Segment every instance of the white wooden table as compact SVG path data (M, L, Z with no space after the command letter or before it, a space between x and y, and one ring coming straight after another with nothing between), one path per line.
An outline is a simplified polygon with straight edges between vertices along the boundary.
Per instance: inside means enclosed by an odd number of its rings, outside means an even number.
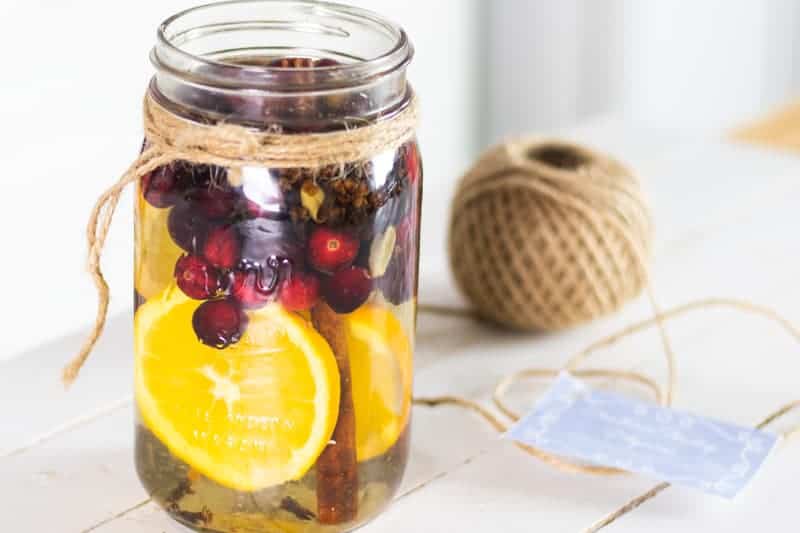
M775 308L800 324L800 208L800 158L643 128L607 119L570 132L571 137L610 151L635 166L646 184L656 219L654 290L663 308L710 295L747 298ZM22 357L0 363L0 530L15 533L157 533L175 530L170 521L150 503L135 476L132 460L131 379L131 316L115 316L75 389L66 394L58 384L58 369L80 343L81 333L55 340ZM479 418L452 408L415 408L411 462L396 504L363 531L374 532L580 532L655 482L634 476L609 479L564 474L543 465L497 437ZM679 356L677 406L751 425L781 404L800 397L800 346L769 321L726 311L713 311L688 316L666 326ZM563 334L534 337L507 334L456 318L419 317L416 394L460 394L483 402L502 375L529 365L557 367L590 341L651 312L643 299L612 318ZM800 473L800 439L784 443L747 490L734 503L675 487L605 529L614 532L713 532L788 531L796 527L797 483ZM629 339L599 356L598 363L645 370L660 378L664 375L659 343L655 332ZM442 258L428 257L423 264L421 300L440 303L459 302ZM535 395L519 396L520 409L530 404ZM442 202L442 217L447 210L443 198L429 198L428 202ZM799 423L799 416L780 425Z

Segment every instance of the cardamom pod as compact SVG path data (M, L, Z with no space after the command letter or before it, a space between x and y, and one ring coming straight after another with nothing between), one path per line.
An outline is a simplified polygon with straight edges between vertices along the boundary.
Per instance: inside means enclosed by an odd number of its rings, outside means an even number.
M315 222L319 222L318 216L319 210L325 199L325 194L323 190L310 180L304 183L300 191L301 203L308 211L311 217Z

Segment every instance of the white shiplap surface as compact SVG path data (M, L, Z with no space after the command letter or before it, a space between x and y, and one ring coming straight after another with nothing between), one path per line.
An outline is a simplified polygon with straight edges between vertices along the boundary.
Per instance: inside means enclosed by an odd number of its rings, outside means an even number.
M724 296L751 299L770 306L800 324L797 275L800 265L797 232L800 158L655 130L603 119L568 133L571 137L611 151L634 166L645 181L656 219L655 293L664 308L701 297ZM113 317L106 334L76 387L67 394L58 386L58 367L80 343L77 333L0 365L0 497L4 530L19 533L160 533L174 528L165 516L149 504L136 508L146 496L135 478L132 462L130 314ZM472 414L449 408L434 410L415 408L411 463L398 502L364 532L580 532L654 483L640 477L606 479L571 475L552 470L505 443ZM753 423L781 404L800 397L800 347L772 323L724 310L694 314L667 325L679 357L678 406L742 423ZM458 394L484 401L500 376L526 366L556 366L592 340L649 313L647 302L637 301L615 316L567 333L537 337L510 335L461 320L423 316L419 317L416 394ZM800 441L784 443L744 494L731 503L675 487L607 529L612 532L717 532L784 531L794 520ZM607 363L664 375L657 335L647 332L597 356ZM429 255L424 262L422 300L443 303L458 301L441 258Z

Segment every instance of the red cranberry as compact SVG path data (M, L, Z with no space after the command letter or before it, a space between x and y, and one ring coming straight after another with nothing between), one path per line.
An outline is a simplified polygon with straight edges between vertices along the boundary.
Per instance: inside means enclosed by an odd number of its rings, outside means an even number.
M234 228L230 226L226 226L212 230L205 239L205 243L203 249L203 254L206 260L214 266L224 270L232 269L240 259L240 244L238 235Z
M344 314L352 312L362 305L368 299L372 289L373 283L366 269L359 267L351 267L336 273L327 279L323 288L323 292L325 299L332 309L338 313Z
M231 286L231 295L245 308L250 309L254 309L262 307L272 300L274 294L277 286L278 276L278 271L269 267L257 268L239 269L233 273L233 280Z
M232 300L214 300L205 302L198 307L193 314L192 323L195 332L201 342L209 346L222 349L239 341L247 325L247 316Z
M169 215L167 224L169 233L175 243L184 250L190 253L200 253L207 234L209 229L209 223L204 215L189 205L184 203L180 203L171 210Z
M236 206L237 199L235 193L229 189L213 186L197 189L189 195L189 201L195 205L207 218L218 219L225 218L232 214Z
M159 167L142 177L142 189L145 200L150 204L158 208L165 208L173 206L178 200L180 186L175 164L170 164Z
M216 295L220 290L222 283L221 275L217 269L201 257L189 255L184 255L177 261L175 271L175 278L180 289L188 296L193 299L202 300L208 299Z
M344 269L352 264L358 254L360 243L357 237L347 232L335 230L324 227L317 227L311 235L308 246L309 246L308 254L311 265L320 272L331 273Z
M309 309L319 300L320 284L319 279L312 274L299 272L290 274L289 278L282 283L280 289L280 301L287 310L294 311L304 311Z
M405 165L409 182L414 185L418 180L421 174L421 168L419 154L417 144L413 142L406 144L405 159Z

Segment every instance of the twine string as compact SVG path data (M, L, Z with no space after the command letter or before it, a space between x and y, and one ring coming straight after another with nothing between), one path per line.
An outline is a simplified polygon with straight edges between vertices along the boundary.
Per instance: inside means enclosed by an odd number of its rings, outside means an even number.
M62 370L62 381L68 386L74 382L102 333L105 326L110 298L110 291L101 268L101 256L120 197L125 188L159 166L172 162L174 158L158 154L154 149L147 149L118 181L102 194L93 208L87 225L86 234L88 248L87 269L91 276L98 295L98 304L94 323L77 354Z
M346 127L340 131L308 134L283 134L276 128L257 130L233 124L203 124L178 116L163 106L148 93L144 103L145 136L150 144L161 148L162 152L176 152L182 155L181 159L229 167L256 165L272 168L315 168L346 162L366 160L380 153L397 147L414 136L417 122L418 106L414 98L405 109L376 122L353 128Z
M788 320L772 309L748 301L726 298L714 298L697 300L662 311L657 304L652 291L648 286L648 294L654 313L652 317L632 324L620 330L595 341L574 356L560 369L536 368L526 368L506 376L496 385L492 395L492 401L496 409L512 422L518 421L521 415L508 406L505 397L512 386L524 380L533 379L552 378L565 370L579 377L590 379L602 378L623 380L642 385L649 389L657 402L663 405L671 405L677 383L675 357L671 342L664 326L666 322L684 315L713 308L729 308L760 316L777 324L800 343L800 330ZM667 370L667 385L663 388L654 380L637 372L615 369L586 369L580 368L590 357L600 350L653 327L659 328ZM565 472L607 476L628 473L617 469L580 463L522 443L514 443L522 450L551 466ZM459 396L450 395L438 397L414 397L414 404L427 407L454 406L474 412L484 419L499 433L505 433L511 426L476 402ZM588 528L583 533L596 533L657 496L672 485L666 482L659 484L629 501ZM454 317L469 317L479 319L479 315L474 311L456 307L419 305L419 312ZM782 406L765 417L756 427L762 430L794 412L800 410L800 399ZM780 437L785 440L800 433L800 425L780 433Z

